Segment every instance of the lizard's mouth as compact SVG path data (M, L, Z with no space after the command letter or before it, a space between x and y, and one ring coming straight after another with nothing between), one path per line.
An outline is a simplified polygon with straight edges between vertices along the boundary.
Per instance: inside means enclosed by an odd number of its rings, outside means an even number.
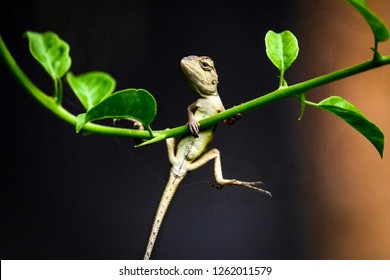
M183 58L180 63L181 67L182 70L186 77L189 76L193 76L194 73L199 75L200 76L201 74L194 66L193 60L199 58L196 56L192 55Z

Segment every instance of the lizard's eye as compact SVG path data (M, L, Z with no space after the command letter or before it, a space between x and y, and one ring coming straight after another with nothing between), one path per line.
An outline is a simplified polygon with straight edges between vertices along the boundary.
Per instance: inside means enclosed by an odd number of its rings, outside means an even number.
M209 71L212 70L213 67L206 61L201 61L200 64L203 70Z
M210 65L206 62L205 61L201 62L202 69L203 68L208 68L209 66Z

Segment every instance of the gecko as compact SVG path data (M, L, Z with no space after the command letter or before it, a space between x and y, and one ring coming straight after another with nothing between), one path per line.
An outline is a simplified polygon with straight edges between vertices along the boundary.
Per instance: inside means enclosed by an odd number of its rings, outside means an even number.
M180 183L188 173L199 168L214 159L214 176L219 188L229 185L234 185L246 187L263 193L271 197L271 193L258 187L261 182L246 182L233 179L224 179L222 172L221 159L219 150L215 149L207 150L208 145L214 137L215 126L204 130L200 130L200 120L216 114L225 110L223 104L217 91L218 77L213 60L207 56L198 56L192 55L183 58L180 63L182 71L187 80L189 85L199 96L198 100L187 107L188 121L188 126L191 134L178 139L172 138L167 139L166 143L169 161L171 165L169 178L160 201L155 217L144 257L145 260L150 259L154 245L155 245L159 230L168 207ZM224 121L227 124L233 124L237 118L236 116Z

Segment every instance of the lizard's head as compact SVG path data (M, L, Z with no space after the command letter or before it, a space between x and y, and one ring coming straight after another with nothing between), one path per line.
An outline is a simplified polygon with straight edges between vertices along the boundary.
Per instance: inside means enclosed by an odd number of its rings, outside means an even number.
M204 56L197 57L193 55L185 57L181 60L181 68L191 88L192 88L200 95L204 97L210 95L217 95L218 76L214 67L214 63L210 57Z

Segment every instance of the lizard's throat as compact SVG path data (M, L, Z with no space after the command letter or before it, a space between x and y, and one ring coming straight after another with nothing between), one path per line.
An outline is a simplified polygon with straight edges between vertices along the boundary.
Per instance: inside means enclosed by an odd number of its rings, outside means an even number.
M217 91L211 93L207 93L199 92L199 95L204 98L206 98L210 96L217 96L219 95Z

